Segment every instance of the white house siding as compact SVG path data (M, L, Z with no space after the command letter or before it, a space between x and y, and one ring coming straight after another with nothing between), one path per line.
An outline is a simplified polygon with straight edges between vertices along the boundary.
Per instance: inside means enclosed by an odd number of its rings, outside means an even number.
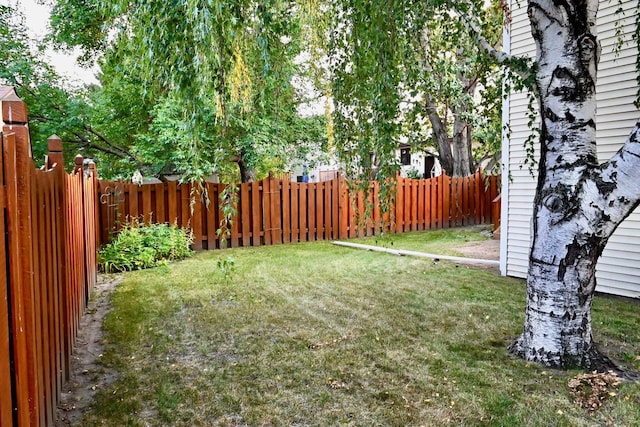
M632 37L635 26L636 1L623 1L624 15L614 13L619 6L615 1L602 1L597 20L602 50L598 72L597 91L598 108L597 119L597 137L599 160L604 162L620 148L640 114L634 106L637 87L635 64L637 52ZM536 182L523 162L525 156L524 141L531 131L527 125L527 94L511 93L503 117L509 121L510 137L504 141L504 172L503 186L506 199L503 203L502 234L502 274L518 277L526 277L529 251L532 208ZM630 297L640 297L640 212L636 211L620 225L608 243L597 268L598 291ZM513 21L510 27L510 51L512 55L535 56L535 47L526 13L526 2L512 3ZM616 55L613 50L617 41L615 21L621 19L624 44L621 51Z

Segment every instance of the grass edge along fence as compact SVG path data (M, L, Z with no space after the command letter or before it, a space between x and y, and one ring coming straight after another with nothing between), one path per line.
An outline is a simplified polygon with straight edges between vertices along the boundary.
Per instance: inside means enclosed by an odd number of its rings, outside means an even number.
M481 224L494 224L497 228L500 214L497 201L499 176L483 177L480 171L470 177L454 178L443 175L434 178L417 180L397 177L396 196L389 215L383 216L380 207L380 191L377 183L372 183L366 201L364 194L352 195L344 178L312 183L300 183L269 177L261 181L240 184L237 193L237 211L232 219L229 238L222 240L217 232L224 217L220 197L227 185L207 182L202 184L206 189L208 201L197 195L196 184L170 182L138 185L126 182L99 181L101 240L107 242L126 218L138 218L145 223L168 223L191 228L194 234L194 246L195 250L268 245L295 242L352 238L373 235L380 230L380 224L391 224L390 232L405 232ZM372 207L367 215L367 205Z
M3 217L0 221L0 306L0 423L1 427L54 426L63 383L69 379L71 355L81 318L96 280L96 255L99 238L97 231L97 180L94 167L84 171L82 157L77 157L74 171L68 175L63 168L62 141L55 136L49 139L49 153L42 169L37 170L32 158L26 107L11 87L0 87L2 122L0 165L0 206Z

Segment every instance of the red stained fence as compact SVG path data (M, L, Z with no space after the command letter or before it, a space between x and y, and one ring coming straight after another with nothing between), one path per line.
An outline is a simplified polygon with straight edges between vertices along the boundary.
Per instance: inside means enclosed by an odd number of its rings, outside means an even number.
M31 157L25 104L15 96L12 88L0 87L0 100L2 111L0 198L0 271L0 344L0 426L53 426L62 385L69 375L70 358L80 319L96 280L97 221L97 181L94 168L89 170L89 176L83 173L82 158L76 159L76 169L71 175L64 172L60 139L49 139L50 153L44 167L37 171Z
M498 177L484 178L478 173L472 176L463 178L440 177L424 180L397 178L395 200L387 217L382 217L380 206L380 192L378 184L372 184L366 200L364 194L352 196L344 179L340 178L316 183L297 183L271 177L259 182L241 184L237 192L237 214L233 216L230 236L223 241L216 232L223 218L220 196L225 188L224 184L204 183L208 198L201 197L202 191L192 184L163 183L138 185L128 183L104 181L99 182L102 240L106 242L117 229L119 223L131 218L138 218L146 222L169 223L192 227L195 236L194 249L213 249L222 247L255 246L307 241L337 239L373 235L383 226L397 232L403 232L477 224L496 224L499 214L492 203L498 194Z

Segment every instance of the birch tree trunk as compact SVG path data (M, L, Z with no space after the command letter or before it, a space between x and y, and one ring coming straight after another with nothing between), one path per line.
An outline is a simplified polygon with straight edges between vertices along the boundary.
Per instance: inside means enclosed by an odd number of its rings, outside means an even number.
M592 340L591 305L596 284L595 271L596 264L609 238L616 228L638 205L640 198L640 127L637 123L624 146L607 162L600 165L597 158L595 132L596 107L595 86L600 49L595 27L598 0L538 0L529 2L528 9L532 31L537 47L536 83L539 95L541 119L541 156L532 225L532 242L527 283L527 304L523 334L509 347L512 352L526 359L551 367L579 367L602 370L613 368L611 362L597 351Z

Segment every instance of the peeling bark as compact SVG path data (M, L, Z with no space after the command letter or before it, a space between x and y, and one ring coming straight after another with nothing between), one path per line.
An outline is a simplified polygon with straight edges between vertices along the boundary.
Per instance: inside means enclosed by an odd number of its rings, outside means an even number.
M527 282L527 304L523 334L510 346L510 351L526 359L546 366L560 368L581 367L589 369L605 370L614 368L614 364L598 352L592 340L591 307L596 284L595 271L598 260L611 234L640 202L640 189L637 183L640 160L640 123L636 126L622 149L607 163L598 165L595 132L596 103L595 86L600 49L595 27L598 2L594 0L568 0L560 1L538 0L529 2L528 12L537 49L536 83L539 96L541 119L541 155L532 222L532 241Z

